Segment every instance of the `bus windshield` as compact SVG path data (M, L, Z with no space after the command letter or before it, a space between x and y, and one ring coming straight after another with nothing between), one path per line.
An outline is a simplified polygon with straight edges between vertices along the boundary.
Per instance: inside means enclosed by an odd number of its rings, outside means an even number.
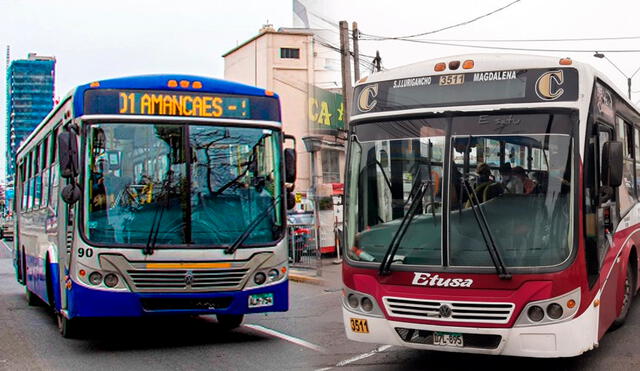
M569 257L571 250L572 139L571 135L572 119L570 113L515 113L511 114L487 114L413 119L366 123L355 126L350 151L347 196L347 229L348 257L357 261L380 263L394 237L399 239L391 264L467 267L494 267L481 221L485 219L496 248L506 267L543 267L561 264ZM420 199L411 200L412 191L427 171L430 185ZM416 201L418 211L404 232L395 236L402 220ZM449 176L445 178L445 167Z
M89 126L86 145L84 216L86 237L92 242L111 245L148 245L153 239L153 245L200 245L220 247L232 244L254 221L255 216L271 209L270 216L263 218L244 242L250 245L272 243L282 235L282 207L272 207L282 193L279 170L281 166L279 132L260 128L162 124L158 123L99 123Z

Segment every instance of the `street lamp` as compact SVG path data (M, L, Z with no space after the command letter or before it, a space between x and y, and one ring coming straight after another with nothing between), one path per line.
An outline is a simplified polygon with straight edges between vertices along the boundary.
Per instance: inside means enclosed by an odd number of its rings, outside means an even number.
M593 56L597 58L604 59L606 60L612 65L626 78L627 78L628 92L628 96L631 101L631 81L634 76L640 71L640 67L639 66L631 76L628 76L614 63L604 54L596 51Z

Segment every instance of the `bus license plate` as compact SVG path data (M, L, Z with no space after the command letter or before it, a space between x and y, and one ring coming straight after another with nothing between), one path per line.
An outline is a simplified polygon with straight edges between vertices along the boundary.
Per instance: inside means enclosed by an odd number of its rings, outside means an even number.
M369 333L368 324L366 319L351 318L350 321L350 325L353 332L360 333Z
M464 345L463 339L463 335L458 333L434 332L433 337L433 345L463 347Z
M260 294L254 294L249 296L249 302L248 304L249 308L253 308L271 306L274 304L274 300L273 293L262 293Z

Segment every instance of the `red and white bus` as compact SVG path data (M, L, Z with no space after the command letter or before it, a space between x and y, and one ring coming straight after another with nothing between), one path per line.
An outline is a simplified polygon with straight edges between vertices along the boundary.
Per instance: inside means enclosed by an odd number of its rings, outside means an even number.
M346 202L343 320L349 340L400 345L420 349L536 357L572 357L594 348L610 327L622 325L638 287L638 249L640 242L640 113L599 71L567 58L496 54L455 56L422 62L378 73L361 80L354 91L345 192Z

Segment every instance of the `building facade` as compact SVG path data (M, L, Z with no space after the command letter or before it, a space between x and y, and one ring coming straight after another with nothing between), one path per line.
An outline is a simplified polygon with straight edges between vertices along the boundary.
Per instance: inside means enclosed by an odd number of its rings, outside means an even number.
M298 156L296 191L301 192L307 191L311 185L311 156L303 142L304 137L313 136L319 140L320 146L319 150L315 155L316 186L319 197L330 197L335 184L343 182L345 152L344 137L344 114L341 91L339 55L315 30L303 29L281 29L277 31L266 25L259 34L223 55L225 62L224 78L272 90L281 97L283 129L286 133L295 136Z
M12 61L7 70L7 101L6 144L6 175L8 182L12 181L15 170L15 155L21 143L50 112L54 105L55 57L39 56L30 52L27 59Z

